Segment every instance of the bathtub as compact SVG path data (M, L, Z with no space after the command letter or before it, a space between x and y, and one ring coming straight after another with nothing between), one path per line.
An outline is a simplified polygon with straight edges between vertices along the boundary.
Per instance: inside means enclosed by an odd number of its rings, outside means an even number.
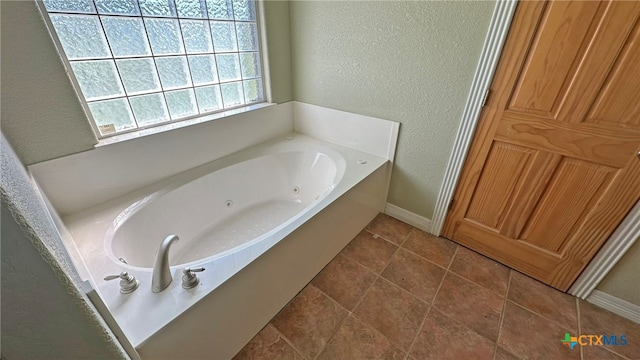
M220 350L219 357L228 357L253 335L342 248L384 206L389 171L387 159L322 141L296 133L291 133L152 184L64 219L89 274L89 280L130 343L145 356L189 357L183 351L170 356L166 338L176 341L172 327L188 329L176 333L198 329L215 333L218 325L222 334L230 333L228 341L217 339L215 350L206 350L206 337L199 346L207 353L194 353L194 357ZM161 241L170 234L178 235L180 240L171 247L169 256L173 281L163 292L151 292L151 274L156 251ZM140 281L140 287L131 294L120 294L118 281L103 281L104 277L126 270ZM186 290L181 286L182 269L203 266L205 271L197 274L201 282L195 288ZM235 324L250 321L234 334L232 326L217 318L222 306ZM274 290L275 294L253 294L253 290L262 286ZM271 280L241 280L269 275ZM238 319L254 311L261 311L244 320ZM183 342L199 336L187 333ZM245 301L245 309L234 307ZM234 344L223 351L226 342Z

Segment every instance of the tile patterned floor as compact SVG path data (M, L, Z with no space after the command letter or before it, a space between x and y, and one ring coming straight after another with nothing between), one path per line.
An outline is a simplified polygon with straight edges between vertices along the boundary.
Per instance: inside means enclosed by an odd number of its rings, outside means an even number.
M412 360L433 359L640 359L640 325L556 290L445 239L432 236L384 214L380 214L357 236L255 337L236 355L235 359L328 359L408 359ZM567 331L571 334L627 334L628 346L586 346L570 349L559 341Z

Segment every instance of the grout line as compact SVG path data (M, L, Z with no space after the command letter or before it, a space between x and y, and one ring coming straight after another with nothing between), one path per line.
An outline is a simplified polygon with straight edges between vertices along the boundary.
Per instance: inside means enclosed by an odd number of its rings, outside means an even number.
M420 334L428 316L432 311L432 310L435 311L433 305L429 305L429 306L426 312L421 321L413 340L407 351L405 358L405 360L408 360L411 352Z
M405 292L421 302L426 303L428 307L426 313L428 313L431 305L424 300L419 298L407 290L382 276L382 274L387 268L398 252L402 245L391 243L396 245L396 249L390 257L379 274L374 271L376 278L365 291L354 307L354 311L357 309L369 291L377 281L385 281ZM360 319L356 314L352 312L354 317L369 327L373 329L388 341L392 345L405 354L405 359L408 358L411 346L406 351L400 346L390 339L376 328L363 319ZM367 230L375 236L376 235L384 240L389 241L382 237ZM353 259L352 260L361 265L357 260ZM420 326L417 333L419 333L421 326Z
M373 235L374 238L378 239L378 238L390 243L396 246L400 247L403 244L399 244L392 241L384 236L380 234L378 234L370 230L365 228L364 231L368 232L369 234ZM405 240L401 243L405 243L403 242L406 241L406 237Z
M407 352L407 357L404 359L408 359L410 353L414 346L428 316L431 311L435 309L434 305L436 301L437 297L447 275L448 270L445 269L445 274L443 275L439 285L425 314L421 322L417 332ZM457 253L457 247L456 250ZM454 255L455 258L455 252Z
M573 331L569 329L564 325L563 325L551 320L548 318L539 314L523 305L511 300L506 300L508 301L514 305L520 307L520 308L525 310L528 312L540 317L545 320L550 322L555 326L561 328L564 332L569 332Z
M578 321L578 335L583 335L582 331L581 312L580 300L577 296L576 298L575 296ZM610 352L624 359L629 359L629 358L625 356L618 353L612 349L607 347L602 346L601 348ZM581 355L581 359L585 360L584 359L583 348L581 345L580 349Z
M449 271L450 268L454 260L458 253L460 247L461 246L457 244L453 242L451 242L457 245L446 269Z
M270 322L268 325L270 324L284 341L298 354L304 359L307 359L307 357L303 355L303 353L299 351L289 339L277 329L277 327Z
M347 315L336 329L336 330L331 336L316 357L322 354L328 344L333 338L349 316L352 316L359 321L360 321L368 327L376 332L399 350L405 352L393 342L385 335L383 334L376 328L364 320L359 318L354 312L363 300L368 292L379 279L383 279L381 274L391 261L400 247L384 238L365 229L368 232L373 235L397 246L394 252L386 263L383 269L379 274L374 270L362 264L358 261L345 254L342 255L373 274L375 278L363 292L359 299L353 307L353 310L347 309L330 296L320 289L315 287L331 300L347 311Z
M577 323L578 329L578 336L582 334L581 320L580 317L580 305L577 297L575 298L576 308ZM582 346L580 346L580 359L582 360L584 359L584 355Z
M351 312L347 310L347 314L344 317L336 327L334 331L331 335L319 350L315 357L312 358L312 360L316 359L323 353L327 346L335 336L351 314ZM323 295L330 298L329 296L320 290ZM338 304L338 305L344 309L344 307L343 307Z
M504 300L503 307L500 318L499 323L498 332L495 343L494 352L494 360L496 359L497 355L499 341L506 311L507 302L507 298L509 291L512 276L512 272L510 269L507 285L504 296Z
M405 252L406 251L414 255L419 257L424 260L446 271L447 271L447 267L445 267L439 264L434 262L434 261L427 258L405 247L401 246L398 247L402 248ZM454 251L454 255L451 256L455 256L455 252Z
M532 313L536 314L546 320L551 322L555 325L567 330L567 326L559 322L555 319L543 314L542 314L535 310L531 309L526 306L521 304L514 300L511 301L511 302L527 310ZM510 268L511 270L520 274L526 277L551 289L555 292L557 292L575 299L578 301L578 298L570 294L564 293L552 287L517 270ZM576 313L579 322L578 304L576 304ZM578 321L577 328L579 334L581 330L580 326ZM569 328L568 330L572 331L574 330Z

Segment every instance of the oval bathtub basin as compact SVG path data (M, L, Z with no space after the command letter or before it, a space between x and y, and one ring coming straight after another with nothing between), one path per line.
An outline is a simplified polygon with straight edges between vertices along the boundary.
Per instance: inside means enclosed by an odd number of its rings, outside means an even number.
M315 218L320 212L335 215L326 208L387 163L386 159L298 134L294 132L185 171L141 188L66 218L66 223L89 273L92 284L133 346L137 348L153 335L283 240L302 228L316 226L319 220ZM152 269L156 253L162 240L172 233L181 238L169 249L169 260L172 282L160 293L152 293ZM126 271L140 280L140 287L131 294L120 294L118 281L104 281L103 277ZM355 192L345 199L356 208L382 207L384 195ZM198 273L199 285L190 289L182 289L181 278L184 267L202 266L206 270Z
M238 250L265 236L326 196L339 180L336 160L325 153L314 151L291 151L264 155L223 168L187 183L156 198L133 211L129 209L122 212L112 231L108 232L105 246L110 257L115 260L121 258L131 266L145 268L153 267L155 252L163 238L174 233L181 239L170 248L170 262L172 266L183 266L188 263L197 263Z

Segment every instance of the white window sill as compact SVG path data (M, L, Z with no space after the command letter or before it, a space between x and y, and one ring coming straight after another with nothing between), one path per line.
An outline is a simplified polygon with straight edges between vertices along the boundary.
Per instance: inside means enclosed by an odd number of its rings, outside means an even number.
M196 118L178 121L154 127L117 135L102 139L100 139L96 145L94 145L95 148L130 140L173 130L223 118L233 115L244 113L276 105L273 103L264 102L247 106L229 110L209 115L200 116Z

